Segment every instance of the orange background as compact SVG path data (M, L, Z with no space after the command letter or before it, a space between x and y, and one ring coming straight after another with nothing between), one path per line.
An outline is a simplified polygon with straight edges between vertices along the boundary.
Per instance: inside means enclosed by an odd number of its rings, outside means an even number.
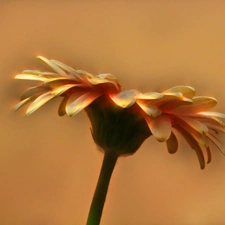
M14 114L12 108L19 100L20 94L34 82L13 80L15 75L25 69L49 69L34 59L36 55L41 55L61 61L77 69L83 69L93 73L109 72L118 77L125 89L136 88L142 91L161 91L173 86L183 84L195 87L198 95L208 95L216 97L219 103L216 109L225 113L224 98L225 62L225 1L168 1L164 0L116 1L79 0L75 1L19 1L1 0L0 5L0 74L1 78L0 99L1 108L0 121L1 130L0 153L0 225L80 225L85 223L101 164L102 154L97 151L89 130L90 124L84 111L72 118L66 116L61 118L57 114L58 99L47 104L29 117L24 116L25 108ZM109 225L198 225L225 224L225 159L219 151L213 151L213 161L204 171L200 170L196 155L181 138L179 151L174 155L168 155L165 144L158 143L153 138L149 138L134 156L120 159L113 175L102 219L102 224Z

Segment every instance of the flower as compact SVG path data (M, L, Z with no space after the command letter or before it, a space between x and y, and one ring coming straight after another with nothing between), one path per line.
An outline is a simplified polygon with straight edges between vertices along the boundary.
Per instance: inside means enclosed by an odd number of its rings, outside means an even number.
M143 117L135 111L137 107L128 108L135 103L135 94L138 91L129 91L121 92L121 86L117 79L112 75L107 73L105 74L93 75L85 71L79 70L75 70L68 66L56 60L49 60L41 56L36 57L44 62L52 68L55 72L44 72L33 70L25 70L20 74L16 75L15 79L35 80L44 82L43 84L27 89L21 96L21 100L14 108L16 111L28 102L32 102L26 111L26 115L30 115L44 104L53 99L60 96L64 98L63 99L59 107L58 113L61 117L66 114L70 116L74 116L83 109L86 111L91 122L92 126L91 130L93 138L99 149L105 152L109 152L117 156L134 154L133 153L138 149L145 139L149 137L151 134ZM128 104L126 99L128 92L133 101ZM115 104L113 100L117 101L119 105Z
M203 96L195 96L195 91L193 87L183 85L173 87L161 93L155 92L142 93L136 90L128 90L122 91L122 87L116 78L109 73L94 75L82 70L76 70L56 60L49 60L41 56L36 57L44 62L52 68L55 72L43 72L35 70L25 70L20 74L16 75L15 79L35 80L44 82L41 85L30 88L23 93L21 97L21 101L15 106L15 111L28 102L32 102L25 113L29 115L46 103L52 99L61 96L63 99L59 107L58 113L61 117L66 114L70 116L74 116L84 108L90 120L92 126L91 130L94 141L102 151L111 153L117 156L128 155L134 154L144 141L151 135L159 142L166 142L169 153L175 153L178 149L178 141L176 136L176 132L181 134L196 153L202 170L205 166L205 161L210 164L211 158L211 143L217 147L224 155L225 153L220 142L216 135L221 132L225 133L225 124L223 121L225 114L207 111L215 106L217 102L215 98Z

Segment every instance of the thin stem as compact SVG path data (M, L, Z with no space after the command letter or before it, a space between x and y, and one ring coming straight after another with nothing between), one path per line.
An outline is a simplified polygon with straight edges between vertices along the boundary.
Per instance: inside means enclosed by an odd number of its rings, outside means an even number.
M100 173L95 191L90 208L88 217L86 225L99 225L100 223L101 218L104 205L107 193L110 180L113 171L118 157L114 155L106 153L105 153Z

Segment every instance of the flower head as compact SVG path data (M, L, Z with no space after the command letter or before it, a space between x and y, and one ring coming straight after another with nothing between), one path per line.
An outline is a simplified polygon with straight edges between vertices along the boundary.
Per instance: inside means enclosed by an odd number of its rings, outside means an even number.
M66 115L73 116L83 109L86 111L92 125L91 131L94 141L103 151L112 153L118 156L134 154L147 137L151 135L156 138L159 142L166 142L169 153L175 153L178 149L178 141L174 131L180 133L197 154L202 170L205 166L205 160L208 164L211 160L211 143L217 147L224 155L225 153L216 135L220 132L225 133L225 124L223 121L225 114L207 111L215 106L217 102L215 98L202 96L195 96L195 89L189 86L176 86L161 93L155 92L141 93L136 90L128 90L122 91L121 85L113 75L107 73L105 74L93 75L87 72L80 70L75 70L68 66L56 60L49 60L40 56L37 58L43 61L52 68L54 72L42 72L34 70L26 70L16 76L15 79L35 80L44 82L41 85L33 87L27 90L22 94L20 102L15 106L15 110L17 110L26 103L32 102L25 113L29 115L35 111L47 102L59 96L63 98L58 110L59 116Z

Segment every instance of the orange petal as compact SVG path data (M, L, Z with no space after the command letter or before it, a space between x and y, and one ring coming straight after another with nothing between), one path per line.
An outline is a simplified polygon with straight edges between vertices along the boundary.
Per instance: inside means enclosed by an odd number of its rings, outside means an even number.
M180 86L176 86L169 89L163 92L165 94L170 94L177 93L177 92L182 94L185 97L190 98L194 97L195 93L195 89L193 87L181 85Z
M52 68L56 73L62 76L67 76L67 74L59 67L53 62L52 62L46 58L42 56L37 56L36 58L42 61Z
M170 118L166 115L161 114L161 115L158 116L154 118L148 116L147 118L146 116L146 121L150 129L150 130L155 138L160 142L164 142L164 141L168 140L171 134L171 123Z
M73 116L79 112L90 104L102 94L91 92L87 92L89 93L86 93L77 98L76 99L76 100L71 102L71 99L73 99L73 94L68 101L67 105L66 106L66 111L69 116ZM78 94L74 95L77 96L77 95Z
M135 97L138 92L137 90L129 90L121 92L119 94L110 96L111 99L119 106L123 108L127 108L131 106L136 102L136 98Z
M31 114L47 102L54 98L56 96L54 95L49 92L46 93L41 95L33 101L31 105L28 108L26 112L26 114L27 116Z
M178 142L176 137L172 131L171 134L169 138L166 142L168 151L170 154L173 154L177 152L178 148Z

